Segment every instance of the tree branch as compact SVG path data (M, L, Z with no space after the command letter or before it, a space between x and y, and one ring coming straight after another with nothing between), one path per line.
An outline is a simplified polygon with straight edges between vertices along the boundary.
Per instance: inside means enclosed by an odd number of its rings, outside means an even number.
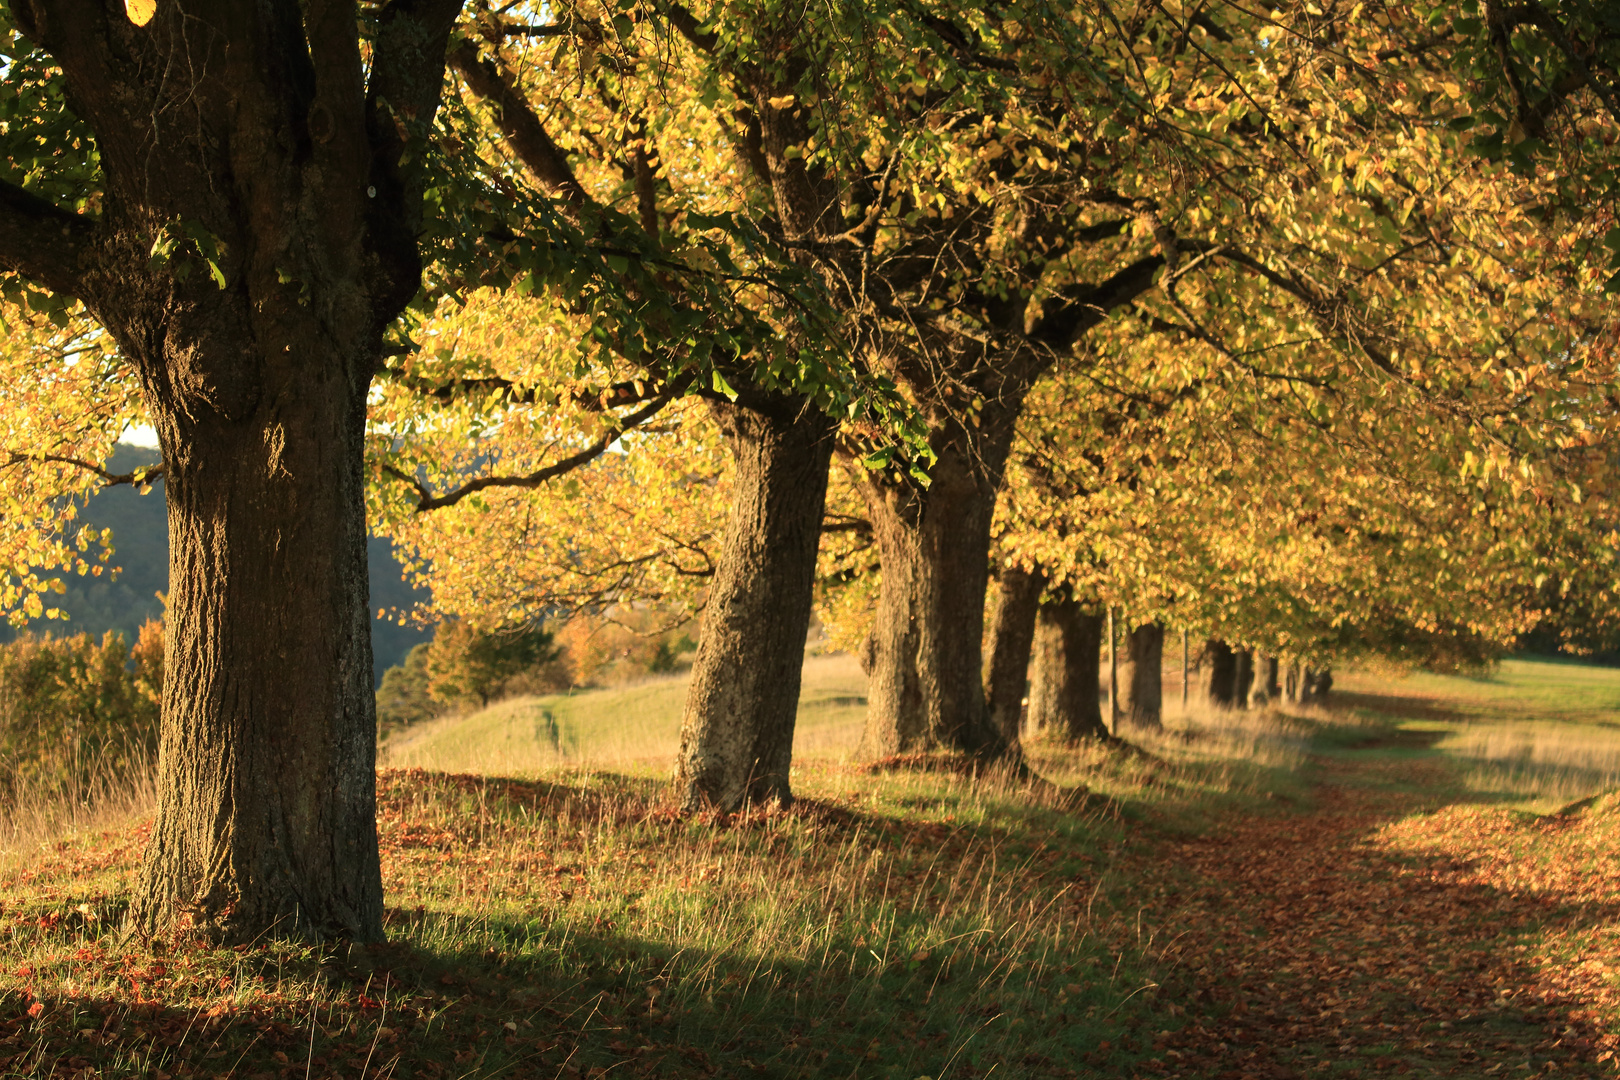
M427 135L439 107L450 33L464 0L390 0L379 15L366 103L366 130L372 153L369 187L368 239L388 278L376 304L388 322L408 303L420 284L421 257L417 247L426 181L425 169L405 167L407 142Z
M115 474L91 462L65 455L47 454L27 454L11 452L4 465L8 466L29 463L41 463L46 462L70 465L102 477L104 487L124 485L144 485L163 478L165 468L161 465L134 470L128 473Z
M65 211L15 185L0 180L0 265L38 282L56 294L76 298L81 295L83 256L95 242L98 229L93 219Z
M689 9L674 0L666 0L657 6L671 26L694 47L711 56L715 54L719 45L719 39L715 34L704 32L698 19Z
M1123 268L1098 285L1081 284L1064 291L1064 304L1055 312L1044 316L1027 336L1032 340L1052 347L1064 349L1072 348L1089 330L1103 320L1111 310L1134 299L1153 287L1158 270L1167 264L1163 253L1143 257Z
M442 383L435 383L408 375L394 368L384 367L377 373L415 392L447 403L460 396L499 390L506 390L510 403L530 405L554 400L535 387L523 385L501 377L458 378ZM660 384L647 380L630 380L612 384L599 391L578 391L569 396L573 404L588 411L599 412L653 400L667 395L673 397L686 392L693 380L687 375L671 383Z
M550 480L579 468L598 458L625 433L645 422L674 400L675 394L668 393L655 399L639 410L624 418L620 423L589 446L566 458L528 474L517 476L486 476L469 481L446 493L435 495L429 487L417 478L389 465L384 466L385 472L413 486L418 495L417 512L424 513L453 505L478 492L497 487L534 489L541 486Z
M522 162L547 191L573 207L576 215L581 208L600 209L568 165L566 153L552 140L525 97L495 64L481 57L475 44L469 41L460 43L449 55L450 62L475 93L493 105L503 134Z

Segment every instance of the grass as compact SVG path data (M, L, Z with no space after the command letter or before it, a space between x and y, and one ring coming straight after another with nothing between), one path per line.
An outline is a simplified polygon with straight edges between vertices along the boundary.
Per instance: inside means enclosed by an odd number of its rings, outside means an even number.
M1242 912L1243 891L1207 907L1187 905L1222 867L1247 865L1235 849L1205 871L1168 851L1252 842L1257 857L1274 858L1319 823L1338 821L1345 790L1377 821L1356 858L1465 861L1475 833L1511 852L1547 897L1611 878L1620 818L1601 797L1586 809L1590 832L1547 831L1511 807L1597 794L1612 775L1608 701L1620 707L1620 674L1514 663L1489 679L1341 680L1344 701L1322 710L1176 714L1133 755L1035 745L1031 759L1059 784L1083 784L1103 800L948 769L872 772L848 762L864 705L859 670L844 657L807 664L793 809L717 818L673 814L660 783L679 726L680 679L602 692L507 702L472 716L436 721L386 746L379 805L389 944L341 952L275 942L227 951L184 939L141 942L120 929L145 835L142 821L79 820L0 878L0 1077L456 1078L605 1076L1048 1077L1241 1073L1236 1063L1193 1065L1238 1054L1253 1036L1216 1034L1242 1017L1240 986L1257 977L1220 966L1265 932L1239 914L1217 934L1214 911ZM1543 967L1620 955L1584 924L1517 940ZM1394 1029L1379 1027L1376 1060L1393 1051ZM1567 702L1553 688L1571 669L1579 676Z
M1394 694L1386 677L1362 674L1341 679L1338 702L1352 710L1340 716L1340 732L1346 718L1398 736L1375 748L1387 753L1402 745L1407 753L1426 754L1445 769L1444 785L1460 794L1543 814L1600 792L1620 789L1620 669L1578 665L1562 661L1509 659L1488 674L1472 677L1415 674L1401 680Z
M689 675L675 675L613 689L507 700L474 714L445 717L399 733L383 744L380 757L386 766L533 777L561 767L593 767L649 772L666 769L676 753ZM858 741L865 713L865 678L853 656L837 655L806 660L795 741L796 759L846 758Z
M383 774L380 817L392 944L358 957L274 944L241 952L176 941L150 952L118 940L115 917L135 873L136 832L87 834L60 846L47 863L4 884L12 935L4 988L11 1009L43 1005L17 1034L23 1051L10 1076L48 1073L51 1057L92 1063L105 1074L256 1075L293 1063L312 1076L353 1075L370 1054L378 1076L592 1075L595 1069L659 1075L983 1075L993 1064L1057 1076L1089 1057L1126 1063L1147 1053L1142 1020L1157 979L1154 947L1120 911L1094 906L1099 864L1122 839L1119 823L1095 810L1081 815L1018 787L942 774L875 775L832 769L803 781L817 795L796 810L722 822L685 820L667 811L653 783L592 773L533 783L402 771Z

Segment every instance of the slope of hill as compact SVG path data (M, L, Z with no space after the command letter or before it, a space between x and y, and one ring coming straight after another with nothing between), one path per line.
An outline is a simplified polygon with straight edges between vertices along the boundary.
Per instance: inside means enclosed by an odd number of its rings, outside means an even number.
M656 679L625 687L568 694L511 698L475 713L444 717L401 731L382 745L381 760L386 766L531 777L562 765L667 770L678 748L681 715L690 676L685 674ZM806 659L795 740L796 759L847 757L859 741L866 708L866 679L853 656L839 655Z
M159 593L167 590L168 556L166 509L160 480L145 496L127 486L108 488L90 499L82 511L82 520L99 528L112 528L115 551L110 564L119 568L118 574L95 578L65 577L66 593L56 599L56 605L68 614L68 623L36 619L26 629L60 635L87 632L97 637L111 629L133 642L142 623L162 613ZM423 596L403 581L402 570L387 539L373 538L369 543L371 609L409 609ZM408 649L431 636L430 632L381 619L373 619L374 670L378 681L385 669L401 662ZM107 467L117 474L159 462L156 449L120 443ZM10 641L17 631L0 622L0 641Z

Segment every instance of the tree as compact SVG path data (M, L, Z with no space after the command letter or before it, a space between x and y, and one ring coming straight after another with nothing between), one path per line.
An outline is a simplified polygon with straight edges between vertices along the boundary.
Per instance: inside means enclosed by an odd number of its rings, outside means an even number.
M690 810L712 806L731 811L749 802L791 802L790 769L805 644L812 608L815 571L835 424L801 397L742 394L735 405L720 409L720 420L732 446L738 496L732 506L719 563L709 592L682 727L675 782L681 800Z
M1020 737L1030 658L1035 638L1041 596L1046 586L1045 576L1037 569L1029 569L1016 562L1011 562L1002 568L997 581L998 600L990 630L984 681L986 699L993 723L1011 745Z
M27 292L29 306L64 314L75 299L110 336L138 382L162 448L172 548L158 808L132 914L149 931L187 924L223 940L252 940L267 932L379 939L383 904L374 823L374 722L366 592L363 445L366 397L387 329L419 289L425 181L422 140L438 109L443 57L461 0L401 0L365 10L343 3L299 7L166 0L153 10L67 0L12 0L0 13L7 54L6 175L0 183L0 266L49 293Z
M1031 732L1065 742L1112 738L1100 712L1099 659L1106 617L1086 610L1080 602L1060 594L1040 608L1035 635L1028 726Z
M904 426L908 414L880 382L864 387L827 343L838 343L820 300L781 283L817 280L795 249L830 235L836 195L817 166L792 151L809 131L810 111L778 102L781 74L735 53L739 40L784 33L765 11L750 12L749 34L710 33L678 6L651 5L635 19L607 20L590 4L539 13L509 8L481 22L482 42L454 49L452 62L470 90L494 112L505 139L535 182L555 196L566 213L658 253L660 279L640 281L641 296L661 295L670 313L705 324L697 338L691 325L665 335L677 343L713 336L710 322L737 319L715 351L714 379L674 384L670 369L626 372L638 383L645 374L657 394L693 392L707 398L735 459L736 490L722 543L716 546L688 708L677 783L690 807L789 798L785 760L797 707L797 678L808 619L822 501L837 418L861 419L880 431ZM706 91L723 82L733 116L756 112L764 123L753 151L739 154L755 196L715 214L713 189L691 181L723 181L729 167L699 153L683 172L665 168L656 149L663 138L696 147L723 146L711 120L685 131L676 122L713 103ZM698 277L668 274L668 251L690 247L717 230L730 235L712 247L735 292L711 305ZM477 388L499 384L529 398L534 383L504 375L469 380ZM537 57L539 38L576 34L577 52L547 48L548 60ZM608 209L622 194L634 202L635 217L617 217ZM558 19L543 34L519 21L539 14ZM613 131L614 139L571 138L575 129ZM680 54L658 37L660 28L690 47ZM754 245L735 261L724 245L742 241ZM535 486L556 474L542 468L525 476ZM749 217L763 222L762 237L745 225ZM760 272L744 273L744 258Z
M431 642L422 642L412 648L407 654L402 664L390 667L385 671L376 694L379 733L386 736L390 731L432 718L440 711L440 706L429 696L427 664Z
M474 702L482 709L507 681L556 657L551 634L539 629L523 626L487 631L460 620L450 620L440 625L427 649L424 666L428 698L442 705L453 706Z
M1120 680L1122 695L1121 718L1133 728L1153 730L1162 728L1162 676L1164 625L1148 621L1131 628L1125 635L1126 662Z

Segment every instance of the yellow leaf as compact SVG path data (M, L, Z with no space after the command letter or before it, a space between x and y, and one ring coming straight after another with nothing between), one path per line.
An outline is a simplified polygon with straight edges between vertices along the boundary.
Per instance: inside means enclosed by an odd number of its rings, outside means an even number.
M131 22L137 26L143 27L149 23L155 13L156 5L156 0L125 0L126 12Z

